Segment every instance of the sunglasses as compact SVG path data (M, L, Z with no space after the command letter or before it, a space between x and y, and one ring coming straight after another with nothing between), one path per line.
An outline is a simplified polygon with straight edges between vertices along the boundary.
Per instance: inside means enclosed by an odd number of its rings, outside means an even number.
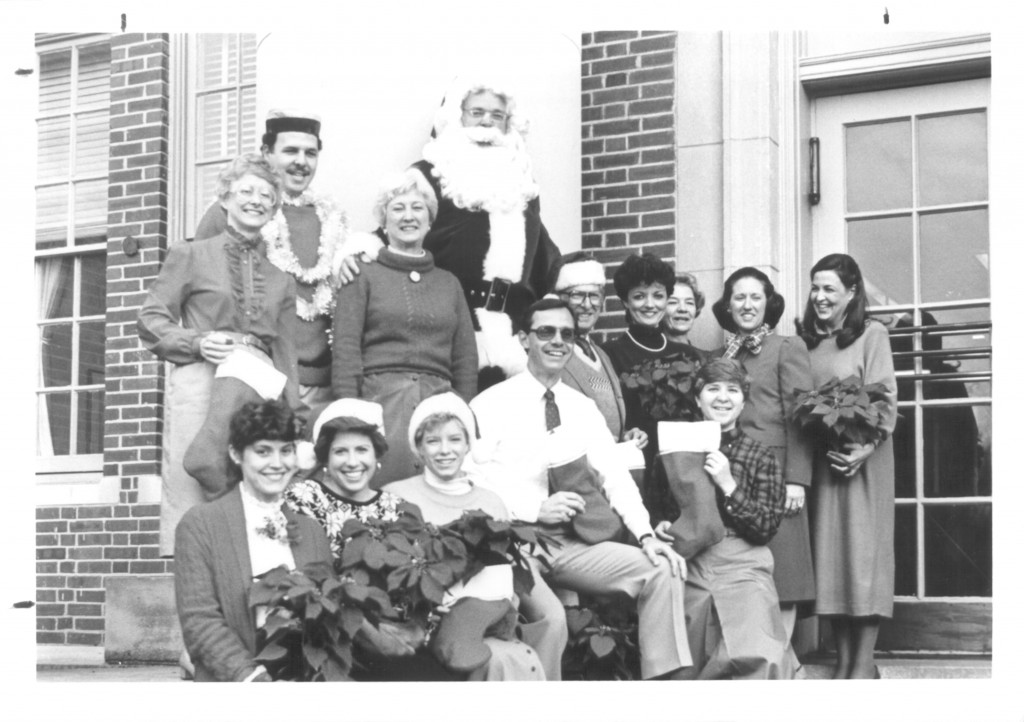
M563 342L570 343L574 341L575 335L575 330L571 328L548 326L540 326L530 330L531 333L535 333L541 341L551 341L558 332Z

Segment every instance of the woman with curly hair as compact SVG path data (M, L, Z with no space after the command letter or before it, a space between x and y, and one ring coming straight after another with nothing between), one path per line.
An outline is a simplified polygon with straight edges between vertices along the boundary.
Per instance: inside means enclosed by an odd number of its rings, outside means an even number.
M312 562L330 562L331 550L320 526L312 519L296 514L284 504L283 493L298 468L295 447L299 426L291 409L277 401L264 401L245 404L231 419L229 430L229 451L234 476L230 490L214 501L191 508L176 527L175 556L175 595L184 643L194 665L195 681L272 681L265 669L256 662L256 637L263 613L249 607L249 593L254 577L280 565L298 569Z

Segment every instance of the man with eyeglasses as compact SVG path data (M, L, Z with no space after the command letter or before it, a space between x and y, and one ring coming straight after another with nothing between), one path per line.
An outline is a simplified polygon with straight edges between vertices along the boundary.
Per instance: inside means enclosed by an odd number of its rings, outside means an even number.
M562 381L594 401L603 416L612 435L617 440L632 440L642 449L647 443L647 434L638 428L624 429L625 407L619 380L607 354L590 339L589 335L599 319L604 300L605 277L604 268L590 252L580 251L562 257L552 268L549 286L567 304L575 319L576 335L572 353L562 372Z
M456 79L435 115L432 137L423 149L423 160L413 164L432 185L439 202L437 215L423 245L433 255L436 266L454 274L459 279L474 317L481 374L479 388L484 388L525 368L526 356L513 334L512 323L530 303L548 291L545 283L550 267L561 256L541 220L537 187L524 139L528 124L508 90L490 82ZM359 267L347 260L340 270L343 283L351 279Z
M552 586L588 594L624 593L638 602L641 672L643 679L670 678L692 663L686 635L684 604L685 561L654 534L637 488L617 451L615 442L594 402L562 382L562 372L572 352L576 324L567 302L547 297L530 306L522 318L518 338L527 355L527 370L482 392L470 404L478 420L481 437L479 459L483 482L500 495L514 518L539 524L561 544L546 554L549 564L545 577ZM640 546L619 542L623 525Z

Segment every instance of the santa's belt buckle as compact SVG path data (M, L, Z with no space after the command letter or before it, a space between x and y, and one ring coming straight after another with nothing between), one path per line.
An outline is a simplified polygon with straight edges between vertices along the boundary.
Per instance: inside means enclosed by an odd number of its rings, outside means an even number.
M483 308L488 311L499 312L505 312L506 303L510 290L512 286L512 282L501 278L494 278L490 283L490 287Z

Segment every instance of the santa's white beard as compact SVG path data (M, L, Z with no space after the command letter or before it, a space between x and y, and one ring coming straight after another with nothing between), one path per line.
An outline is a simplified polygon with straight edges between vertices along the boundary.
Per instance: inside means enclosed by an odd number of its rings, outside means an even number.
M426 145L423 152L424 158L433 164L445 197L461 208L494 212L522 211L530 200L538 195L538 188L533 179L532 167L521 135L512 128L506 135L496 128L479 127L465 128L459 124L449 124L441 134Z

